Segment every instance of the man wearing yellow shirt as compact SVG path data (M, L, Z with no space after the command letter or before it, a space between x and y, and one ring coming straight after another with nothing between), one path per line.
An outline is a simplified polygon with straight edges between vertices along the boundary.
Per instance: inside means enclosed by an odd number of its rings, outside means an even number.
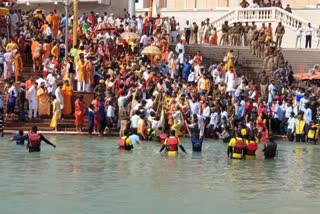
M14 51L12 50L17 49L18 51L19 48L17 44L14 39L11 39L9 43L7 44L6 49L8 51Z
M202 76L199 80L198 85L198 89L201 93L203 95L207 96L210 90L210 83L209 78L206 75Z
M51 54L54 56L55 60L58 60L59 59L60 51L59 44L55 41L54 41L52 46L53 46L51 50Z
M306 123L304 119L304 113L305 112L301 111L298 113L298 117L295 121L295 130L296 142L305 142L305 129Z

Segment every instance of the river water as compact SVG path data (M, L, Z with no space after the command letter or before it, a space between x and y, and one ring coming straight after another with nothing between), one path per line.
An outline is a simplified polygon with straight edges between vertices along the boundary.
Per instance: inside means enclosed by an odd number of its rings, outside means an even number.
M169 157L159 154L160 145L152 142L136 146L133 152L118 152L115 138L91 138L80 136L52 136L47 137L58 145L56 149L42 143L42 152L29 154L23 147L10 143L4 139L0 139L0 213L9 214L23 213L70 214L95 214L102 213L123 214L130 213L134 214L181 213L187 214L204 213L291 213L311 212L315 213L320 211L320 147L313 145L278 143L279 153L277 160L263 160L260 146L257 156L257 160L249 160L241 161L228 159L226 155L227 145L220 142L205 141L202 154L192 154L190 143L186 138L183 142L188 154L180 154L176 157Z

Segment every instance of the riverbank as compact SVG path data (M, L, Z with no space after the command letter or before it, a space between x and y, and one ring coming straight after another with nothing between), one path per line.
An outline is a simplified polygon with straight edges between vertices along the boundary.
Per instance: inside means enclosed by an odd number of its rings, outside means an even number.
M89 134L88 132L84 132L66 131L41 131L41 130L37 132L42 134L49 135L55 135L59 136L70 135L74 135L89 136ZM16 130L5 130L4 133L5 135L9 135L16 134L19 132ZM115 131L110 134L102 136L105 137L115 137L119 136L119 133ZM272 135L275 139L282 140L286 140L286 137L285 137L281 135ZM92 136L99 136L99 133L92 133ZM184 137L180 137L183 138L189 138L188 134L187 133ZM208 138L206 138L206 140L211 140ZM23 130L26 132L29 130Z

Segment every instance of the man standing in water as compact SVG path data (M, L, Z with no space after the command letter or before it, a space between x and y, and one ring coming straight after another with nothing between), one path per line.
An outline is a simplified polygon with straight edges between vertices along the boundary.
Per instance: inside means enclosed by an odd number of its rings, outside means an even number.
M186 123L187 130L191 138L192 146L193 153L194 152L201 152L202 150L203 137L201 134L200 128L198 122L198 118L196 117L194 117L192 122L190 125L185 119L185 125Z
M168 155L176 155L178 151L178 145L185 154L186 152L185 148L181 145L181 143L179 139L176 135L175 130L171 130L170 132L170 136L166 139L163 145L160 150L161 153L166 147Z
M33 126L31 132L24 136L25 140L28 140L27 147L29 150L29 152L39 152L41 151L40 146L41 148L41 141L43 141L48 144L55 148L56 148L56 145L52 143L48 140L41 134L37 133L38 129L37 126Z
M273 159L276 155L277 145L274 141L273 137L270 136L269 139L269 141L266 145L265 143L263 151L264 153L265 159Z

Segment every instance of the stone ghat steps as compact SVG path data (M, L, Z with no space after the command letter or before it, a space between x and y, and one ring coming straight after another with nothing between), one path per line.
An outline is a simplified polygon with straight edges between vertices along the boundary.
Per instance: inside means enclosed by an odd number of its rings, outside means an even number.
M5 125L5 129L12 130L19 130L21 129L26 130L30 130L31 126L37 125L39 129L39 130L46 131L51 131L54 129L50 127L49 127L51 120L51 116L47 116L41 115L40 118L29 120L25 122L21 122L18 120L19 108L17 104L15 107L15 114L13 118L9 118ZM74 123L73 115L69 115L71 116L65 116L64 115L65 119L59 121L58 124L58 129L61 130L76 131ZM31 64L25 64L24 69L19 82L23 82L23 83L32 75L38 76L38 73L33 72L33 68ZM4 88L5 84L4 82L0 82L0 89L3 93L4 95ZM26 101L24 111L25 109L25 114L27 117L28 113L28 104ZM86 127L87 125L87 118L85 115L85 121L84 123ZM20 85L18 82L16 85L17 89L19 89ZM4 110L6 113L6 100L5 102Z
M289 63L290 64L292 65L295 72L300 72L301 66L304 70L308 70L312 68L316 64L320 64L320 50L298 49L297 50L291 49L283 49L282 51L285 58Z
M212 63L221 62L231 48L234 52L234 56L238 58L238 63L237 72L238 76L245 75L247 76L257 84L261 83L260 82L259 75L263 70L263 59L257 57L252 54L249 48L245 47L218 46L202 45L203 46L195 45L188 45L185 47L187 55L195 55L199 49L203 56L204 60L203 64L207 67Z
M243 64L247 67L254 67L257 69L261 68L263 64L263 59L257 57L253 55L248 47L237 47L225 46L195 45L186 45L185 49L188 54L194 55L199 49L204 57L204 64L208 65L213 62L218 62L222 61L227 52L231 49L233 50L236 57L238 56L238 49L239 51L239 65ZM295 72L300 72L301 65L306 71L311 68L316 64L320 64L320 49L281 49L282 52L286 60L292 65Z

